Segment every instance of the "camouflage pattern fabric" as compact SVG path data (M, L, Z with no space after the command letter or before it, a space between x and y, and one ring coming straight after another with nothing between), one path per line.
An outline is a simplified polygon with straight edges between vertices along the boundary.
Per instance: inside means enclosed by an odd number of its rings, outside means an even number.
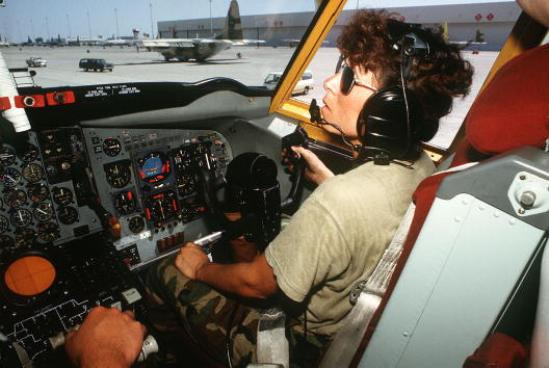
M182 341L190 341L198 346L192 347L195 351L197 347L211 360L210 365L227 365L227 333L230 333L230 342L231 360L233 367L246 367L247 363L256 362L256 339L258 322L261 316L259 309L247 303L225 296L203 283L185 278L175 267L173 258L169 258L149 270L146 282L146 289L150 320L154 328L153 333L159 342L160 350L158 357L160 366L188 366L186 360L189 347ZM289 319L287 331L290 348L291 367L314 367L330 341L327 336L319 336L309 333L305 337L303 332L303 323L295 319ZM208 363L201 362L200 366L208 366Z

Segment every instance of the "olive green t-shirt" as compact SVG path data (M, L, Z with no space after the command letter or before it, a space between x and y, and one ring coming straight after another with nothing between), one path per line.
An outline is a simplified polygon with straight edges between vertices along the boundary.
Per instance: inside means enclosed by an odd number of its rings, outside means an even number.
M296 302L302 302L306 297L310 297L306 314L308 330L317 334L332 335L339 329L342 320L352 307L349 300L349 293L355 282L368 277L389 244L411 200L411 196L420 181L432 173L435 167L425 154L410 169L396 164L378 165L368 162L347 173L328 179L314 191L292 218L290 222L265 251L266 260L273 269L278 286L285 295Z

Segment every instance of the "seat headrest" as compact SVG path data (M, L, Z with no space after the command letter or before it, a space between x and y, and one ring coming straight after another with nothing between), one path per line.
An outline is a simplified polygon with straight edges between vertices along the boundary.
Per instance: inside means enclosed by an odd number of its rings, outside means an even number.
M525 52L511 60L498 71L491 82L476 99L469 112L466 123L466 131L467 139L474 148L483 154L497 154L526 145L542 147L549 135L549 44Z

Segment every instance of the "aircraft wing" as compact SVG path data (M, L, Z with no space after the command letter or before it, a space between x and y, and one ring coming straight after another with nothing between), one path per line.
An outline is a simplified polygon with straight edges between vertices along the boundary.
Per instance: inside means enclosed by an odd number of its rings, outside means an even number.
M233 46L249 46L262 45L266 44L266 41L264 40L247 39L243 39L241 40L231 40Z
M139 41L139 46L141 47L153 49L172 48L192 48L196 45L198 40L192 39L144 39Z

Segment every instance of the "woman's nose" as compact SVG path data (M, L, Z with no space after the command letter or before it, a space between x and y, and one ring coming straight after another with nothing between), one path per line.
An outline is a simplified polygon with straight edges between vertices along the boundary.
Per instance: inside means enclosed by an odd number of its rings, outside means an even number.
M323 85L324 90L329 91L335 94L338 91L339 87L339 83L341 75L341 73L337 73L330 76L324 80Z

